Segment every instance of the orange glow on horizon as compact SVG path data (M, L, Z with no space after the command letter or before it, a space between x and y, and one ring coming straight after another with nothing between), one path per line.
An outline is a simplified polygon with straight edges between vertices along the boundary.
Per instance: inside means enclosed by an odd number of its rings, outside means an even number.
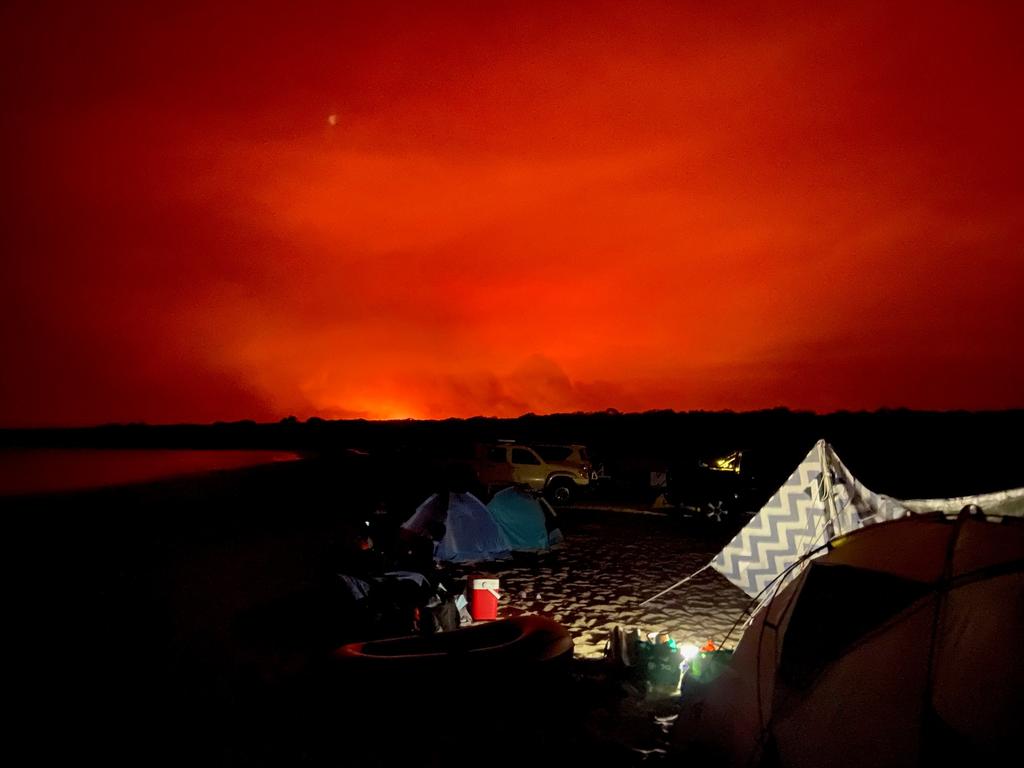
M214 9L4 7L0 13L7 112L3 264L5 376L0 381L0 426L325 417L391 419L605 410L716 409L1008 408L1024 406L1024 315L1018 295L1024 282L1024 120L1020 4L856 3L826 12L801 3L690 9L662 1L628 6L598 2L583 13L573 4L450 5L425 10L413 4L311 4L279 13L229 3Z

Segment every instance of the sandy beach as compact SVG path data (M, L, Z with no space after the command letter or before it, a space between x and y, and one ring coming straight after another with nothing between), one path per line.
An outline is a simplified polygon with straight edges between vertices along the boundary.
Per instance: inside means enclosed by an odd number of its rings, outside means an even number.
M643 607L640 603L708 563L728 537L663 514L626 509L619 511L567 508L559 514L567 540L561 549L536 564L506 567L497 571L502 583L501 615L543 614L565 625L573 635L577 659L603 659L606 640L613 627L636 628L645 633L666 631L679 643L704 644L708 639L720 644L748 604L747 596L713 571L705 571L692 581ZM737 642L739 629L730 638L730 644Z

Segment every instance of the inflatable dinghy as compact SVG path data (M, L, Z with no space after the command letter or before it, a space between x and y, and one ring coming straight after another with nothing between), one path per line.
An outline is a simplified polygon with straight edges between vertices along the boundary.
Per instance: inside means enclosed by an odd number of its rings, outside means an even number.
M568 631L559 623L541 616L531 615L490 622L441 633L350 643L335 650L332 655L338 666L373 674L388 675L395 672L407 673L416 672L432 673L440 670L466 667L503 669L557 666L559 662L567 663L572 657L573 643Z

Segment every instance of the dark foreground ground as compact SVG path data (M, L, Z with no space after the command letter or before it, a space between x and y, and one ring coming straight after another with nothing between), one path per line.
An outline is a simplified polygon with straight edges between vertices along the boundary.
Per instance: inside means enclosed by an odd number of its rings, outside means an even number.
M544 612L571 626L583 644L577 661L537 675L506 669L455 670L432 679L351 679L325 665L329 650L366 630L348 619L327 579L335 546L365 511L357 494L346 497L359 481L343 463L304 461L86 493L8 500L10 585L7 642L17 714L13 731L40 762L67 759L121 764L278 765L518 764L537 759L624 765L636 763L665 740L654 716L672 714L672 702L612 677L595 653L618 608L629 609L676 577L689 560L710 553L717 544L667 519L574 511L562 517L567 540L565 552L542 562L515 563L502 574L515 596L502 603L502 613ZM654 616L668 622L681 616L655 608ZM651 544L638 551L637 534Z
M634 687L611 677L599 658L605 633L617 623L670 629L695 640L720 631L743 603L709 581L694 585L696 598L639 609L638 602L705 561L728 534L692 528L669 518L574 511L563 516L568 548L558 558L505 572L510 595L502 610L545 613L571 627L579 656L569 668L537 678L511 670L479 670L427 680L355 680L332 674L322 663L331 649L366 632L343 613L328 583L334 551L382 494L418 502L424 492L393 485L401 471L368 479L360 462L336 458L281 464L120 489L3 500L6 553L5 631L13 754L23 749L35 763L96 761L108 764L271 765L453 765L545 763L627 765L662 760L664 719L674 711L670 697L644 696ZM972 437L969 431L948 445L879 440L867 429L843 457L871 488L905 497L977 492L1024 484L1017 440L1005 420L993 414ZM787 466L798 460L811 443L794 439ZM393 508L399 518L413 509Z

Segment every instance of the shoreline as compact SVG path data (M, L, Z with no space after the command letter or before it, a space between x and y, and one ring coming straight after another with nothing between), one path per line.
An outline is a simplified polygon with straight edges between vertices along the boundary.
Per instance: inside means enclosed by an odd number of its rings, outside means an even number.
M295 452L274 450L198 449L48 448L11 449L0 447L0 498L39 496L120 489L131 486L144 486L220 472L228 472L290 461L299 461L303 458Z

